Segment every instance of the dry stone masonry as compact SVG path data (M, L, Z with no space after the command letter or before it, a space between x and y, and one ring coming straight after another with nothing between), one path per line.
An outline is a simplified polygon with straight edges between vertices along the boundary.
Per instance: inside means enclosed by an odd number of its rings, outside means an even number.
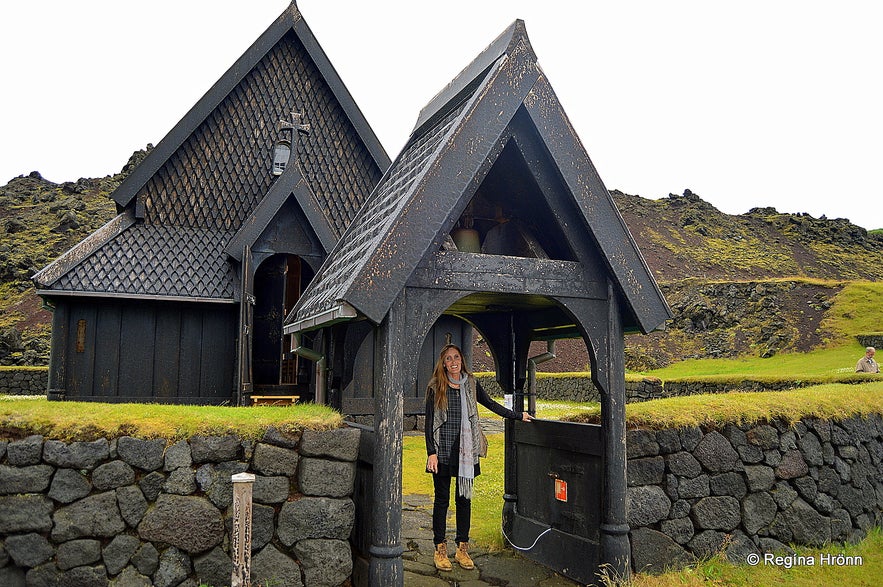
M0 368L0 395L45 395L48 385L48 368L23 367L21 368Z
M323 432L306 431L301 435L290 435L271 428L259 442L246 441L232 435L190 438L170 445L163 439L122 438L66 443L35 436L13 441L0 441L0 584L5 587L61 585L92 586L229 586L231 574L232 474L246 471L256 475L253 491L252 574L254 582L275 581L286 586L317 585L339 586L352 574L352 555L348 539L356 517L352 494L361 432L352 427Z
M640 380L627 380L625 387L627 403L639 402L672 397L707 394L717 394L735 391L778 391L796 389L829 382L810 378L805 378L798 380L759 380L745 379L736 381L722 382L699 380L671 380L663 381L654 377L645 377ZM589 376L583 374L557 375L546 377L538 377L537 382L537 399L542 400L585 402L600 402L600 393ZM493 375L482 374L477 377L487 392L494 397L502 397L503 392ZM860 383L868 381L862 378L852 378L847 375L842 379L844 383Z
M650 430L640 429L628 431L628 522L631 528L633 564L637 571L659 572L723 550L731 561L743 564L750 553L782 552L792 554L787 543L819 546L832 542L853 542L862 539L870 527L883 522L883 417L875 415L865 418L856 416L839 422L806 418L792 426L779 420L748 425L727 424L722 430L704 430L697 428Z

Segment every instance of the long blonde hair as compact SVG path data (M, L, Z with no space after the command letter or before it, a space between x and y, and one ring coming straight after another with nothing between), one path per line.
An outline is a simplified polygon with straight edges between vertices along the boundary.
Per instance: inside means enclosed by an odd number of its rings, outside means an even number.
M446 353L452 349L456 350L461 359L461 373L467 376L471 375L466 366L462 351L457 345L451 344L447 344L441 349L428 387L434 392L434 403L436 409L447 409L447 391L449 383L444 364L444 357Z

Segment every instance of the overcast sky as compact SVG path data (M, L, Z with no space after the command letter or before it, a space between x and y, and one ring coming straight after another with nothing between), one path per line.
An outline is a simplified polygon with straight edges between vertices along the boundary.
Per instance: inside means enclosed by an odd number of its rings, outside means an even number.
M850 219L864 228L883 228L883 1L668 1L448 0L433 2L394 0L300 0L300 10L391 157L398 155L422 107L517 17L523 19L541 64L607 187L656 199L688 188L726 213L741 214L756 206ZM56 183L118 172L133 151L160 140L288 5L288 0L22 0L0 2L0 183L35 170Z

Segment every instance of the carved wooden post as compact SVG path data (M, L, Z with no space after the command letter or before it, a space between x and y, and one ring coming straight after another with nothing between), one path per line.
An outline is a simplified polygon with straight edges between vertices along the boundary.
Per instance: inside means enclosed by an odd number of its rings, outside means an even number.
M404 576L401 540L402 505L403 386L406 376L404 370L410 366L406 358L409 354L405 345L413 343L410 336L406 336L406 326L404 318L404 296L400 296L393 305L377 332L375 351L375 420L376 440L374 458L373 516L372 541L369 550L371 557L369 565L369 585L373 587L391 587L404 585Z
M605 450L603 484L603 509L600 529L601 561L609 565L613 575L618 580L627 580L630 576L630 556L629 527L626 514L627 484L626 471L625 378L622 319L619 303L612 286L608 285L609 311L608 315L605 365L600 366L607 371L607 388L601 397L601 411Z
M252 492L255 475L248 473L240 473L232 476L233 488L233 518L232 553L233 565L231 581L231 587L250 587L251 562L252 524Z
M237 384L235 401L237 406L243 405L245 395L253 392L252 354L252 347L255 297L254 292L254 278L252 265L253 261L250 245L243 248L241 270L241 286L242 298L240 302L237 366Z

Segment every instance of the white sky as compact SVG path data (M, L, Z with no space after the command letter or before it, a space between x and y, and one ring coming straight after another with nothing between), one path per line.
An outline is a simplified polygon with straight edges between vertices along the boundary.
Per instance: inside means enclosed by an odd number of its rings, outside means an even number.
M740 214L756 206L773 206L780 211L848 218L867 229L883 227L883 2L848 0L825 2L810 0L677 1L446 0L429 3L416 0L301 0L297 5L392 159L400 151L422 107L517 17L523 19L540 62L607 187L654 199L689 188L726 213ZM133 151L160 140L288 5L288 0L22 0L0 2L0 184L36 169L56 183L118 172Z

